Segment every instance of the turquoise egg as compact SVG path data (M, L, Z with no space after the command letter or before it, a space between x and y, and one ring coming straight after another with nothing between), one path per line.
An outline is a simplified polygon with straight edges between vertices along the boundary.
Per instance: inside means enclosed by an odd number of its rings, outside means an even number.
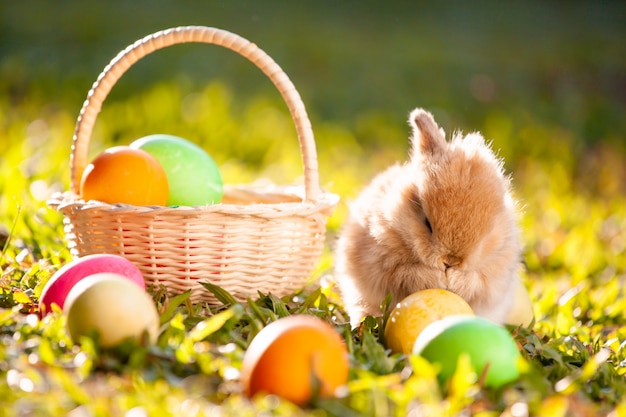
M519 376L519 366L520 354L517 346L513 338L506 328L482 317L468 316L450 316L432 323L426 327L418 337L413 348L413 354L420 355L433 364L437 363L441 368L439 376L440 380L445 382L453 375L456 370L459 357L463 354L468 354L473 369L479 378L483 377L485 386L494 387L499 387L516 380Z
M209 154L197 145L185 139L176 136L164 134L154 134L136 140L130 146L134 148L141 149L149 153L158 160L165 170L169 185L169 198L167 204L171 206L198 206L219 203L223 195L223 182L219 168Z

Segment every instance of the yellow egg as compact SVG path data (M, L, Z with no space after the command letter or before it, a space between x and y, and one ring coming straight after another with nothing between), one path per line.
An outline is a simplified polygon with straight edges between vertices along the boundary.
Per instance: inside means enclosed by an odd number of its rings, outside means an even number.
M67 327L72 340L78 342L83 336L95 339L100 347L105 348L114 347L126 339L130 338L138 340L146 334L150 343L155 343L158 334L159 324L159 316L152 298L141 288L129 279L118 274L105 272L91 275L83 279L73 287L67 296L63 310L67 317Z
M455 315L474 315L473 310L463 298L449 291L441 289L427 289L411 294L395 306L390 315L385 328L385 339L387 347L394 352L411 354L415 341L423 329L431 323L442 318Z
M505 321L505 324L520 326L518 325L529 326L534 319L533 306L528 292L521 280L517 280L513 304L513 305Z

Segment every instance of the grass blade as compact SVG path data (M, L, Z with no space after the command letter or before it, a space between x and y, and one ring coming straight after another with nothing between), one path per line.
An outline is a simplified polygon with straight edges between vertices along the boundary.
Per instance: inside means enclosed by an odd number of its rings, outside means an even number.
M213 294L216 298L226 306L230 306L238 303L238 301L226 290L216 285L209 282L200 282L201 285Z
M160 316L160 326L170 321L176 313L176 309L182 304L190 297L191 293L189 290L185 292L180 294L168 300L168 303L166 308Z

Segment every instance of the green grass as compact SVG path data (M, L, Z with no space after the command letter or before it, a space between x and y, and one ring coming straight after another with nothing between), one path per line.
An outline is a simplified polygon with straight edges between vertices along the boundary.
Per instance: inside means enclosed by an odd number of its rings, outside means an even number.
M361 415L382 416L395 415L560 416L626 415L626 377L626 190L623 77L624 7L610 2L594 7L580 3L564 6L512 3L508 9L481 2L491 13L445 2L444 6L384 7L366 1L361 8L349 2L329 14L304 1L300 7L208 3L193 10L157 1L162 10L151 11L134 25L132 11L125 9L112 35L105 19L92 19L93 26L77 24L85 12L77 1L45 15L27 13L28 2L3 7L0 70L0 225L6 233L0 263L0 415L114 415ZM322 185L343 198L328 224L329 246L314 277L324 284L332 269L331 243L346 214L346 206L373 174L407 154L406 115L412 106L430 107L446 129L482 130L504 158L523 208L524 280L533 301L536 321L531 328L511 329L524 358L522 377L503 389L484 389L469 371L460 372L446 388L437 385L434 368L420 358L391 355L380 341L379 320L367 320L360 332L350 332L340 300L331 286L315 284L282 301L265 294L252 303L211 307L153 293L164 323L155 346L124 346L106 353L87 341L74 346L67 336L63 315L58 312L39 321L33 313L44 283L70 258L64 240L61 216L45 206L50 193L68 189L70 140L80 104L97 73L118 50L150 31L190 22L219 26L241 33L259 43L282 64L301 91L311 115L317 140ZM193 46L145 61L123 81L103 107L89 154L155 132L172 133L195 140L215 157L227 183L249 183L265 177L282 184L301 181L302 169L291 120L276 94L253 69L216 51L197 63L191 57L204 54L202 47ZM286 314L315 314L331 322L345 338L351 354L350 380L343 398L316 401L303 409L271 396L246 400L236 379L249 341L264 325ZM495 83L495 96L485 95L471 83ZM54 29L52 21L62 14L73 16L72 24ZM114 8L101 7L102 16L115 16ZM55 53L46 53L35 42L38 38Z

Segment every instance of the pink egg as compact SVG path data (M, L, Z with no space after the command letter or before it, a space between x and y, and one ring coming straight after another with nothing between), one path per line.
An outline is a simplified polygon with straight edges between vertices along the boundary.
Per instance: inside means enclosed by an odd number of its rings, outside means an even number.
M74 285L86 277L97 273L108 272L116 273L126 277L133 282L145 290L145 282L141 272L136 265L122 256L109 254L96 254L84 256L65 265L52 276L43 289L39 302L39 310L41 318L52 311L52 304L56 304L61 309L63 309L66 297Z

